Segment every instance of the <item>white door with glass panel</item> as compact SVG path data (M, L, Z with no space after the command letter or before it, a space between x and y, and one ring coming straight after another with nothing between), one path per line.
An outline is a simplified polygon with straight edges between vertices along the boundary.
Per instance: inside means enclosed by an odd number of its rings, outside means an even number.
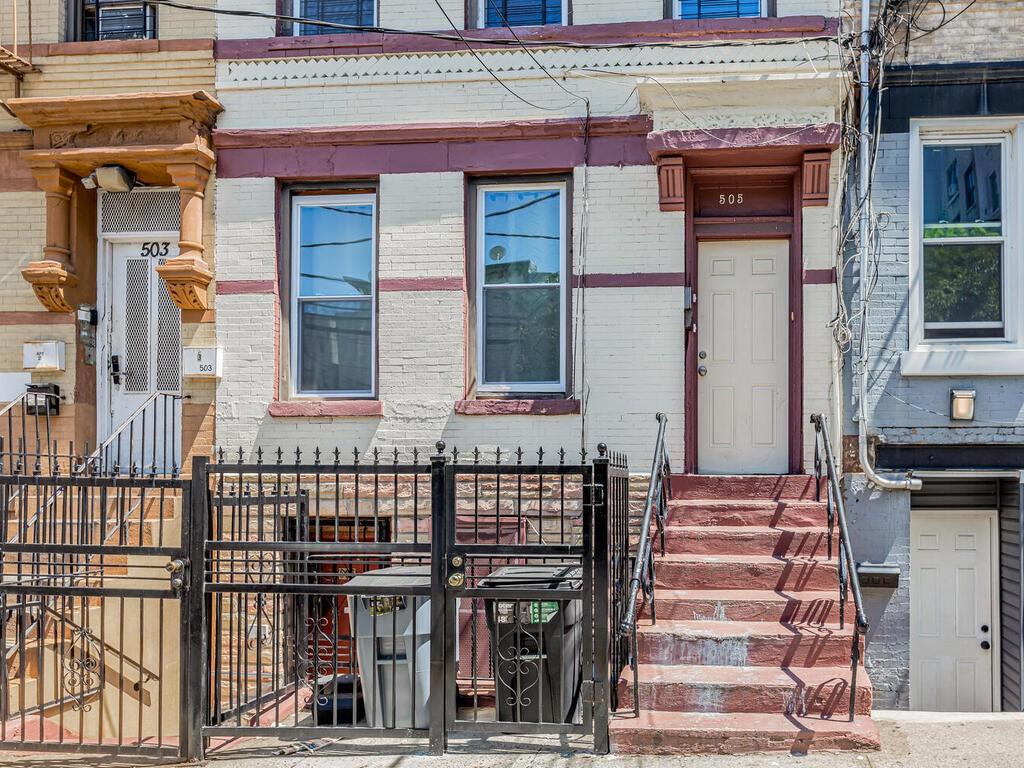
M987 712L995 709L993 667L996 652L998 615L993 598L994 545L998 537L995 512L957 512L913 511L911 525L911 593L910 696L912 709L930 711Z
M699 253L697 342L698 346L698 472L714 474L780 473L788 472L788 305L789 246L786 240L752 240L700 242Z
M177 233L127 237L106 236L103 241L107 278L102 291L100 348L97 363L101 403L100 438L112 440L103 458L108 468L115 462L127 472L133 463L147 471L161 472L180 465L181 425L181 399L153 395L158 392L181 394L181 326L180 311L170 297L166 284L156 272L156 267L178 254Z

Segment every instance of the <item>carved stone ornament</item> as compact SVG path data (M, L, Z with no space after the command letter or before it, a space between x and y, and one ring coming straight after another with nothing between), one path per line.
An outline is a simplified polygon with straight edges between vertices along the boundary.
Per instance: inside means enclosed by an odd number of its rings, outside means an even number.
M76 287L79 279L73 272L69 272L65 265L55 261L43 260L29 263L22 271L23 278L32 285L33 290L38 300L49 312L72 313L74 309L65 298L65 290Z
M214 277L203 259L187 257L178 257L167 261L155 269L165 282L170 295L176 306L182 309L204 310L209 309L207 288Z

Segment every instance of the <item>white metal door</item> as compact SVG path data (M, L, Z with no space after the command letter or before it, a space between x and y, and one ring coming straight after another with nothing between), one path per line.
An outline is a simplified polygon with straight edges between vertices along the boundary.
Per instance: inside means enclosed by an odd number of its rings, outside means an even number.
M788 472L788 327L789 305L788 292L789 248L786 240L709 241L699 244L697 304L698 382L698 472L715 474L782 473Z
M164 470L180 456L181 413L179 400L150 400L155 392L181 393L181 326L180 311L171 299L165 283L156 272L156 267L178 254L177 242L168 238L148 237L144 239L110 239L105 242L108 265L108 284L101 320L105 350L97 364L106 406L100 421L101 439L111 436L127 424L113 453L108 458L127 468L129 460L148 469L155 464L158 471Z
M911 521L911 598L910 697L912 710L985 712L993 710L993 658L996 652L998 616L993 604L993 546L996 539L994 512L915 512Z

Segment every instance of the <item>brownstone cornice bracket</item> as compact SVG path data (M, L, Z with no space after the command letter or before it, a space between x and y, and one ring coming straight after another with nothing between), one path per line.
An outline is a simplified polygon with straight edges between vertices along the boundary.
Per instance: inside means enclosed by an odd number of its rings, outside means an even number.
M125 94L66 98L19 98L6 101L7 108L33 131L32 148L21 153L46 196L47 238L42 261L30 263L23 273L43 305L52 311L73 311L63 292L77 283L70 237L70 209L76 183L102 165L120 165L135 173L139 185L179 187L181 215L178 255L157 269L167 283L170 295L180 309L208 309L207 292L214 275L204 259L203 234L203 204L205 188L216 160L211 140L215 118L223 109L219 102L203 90L194 92Z
M663 156L657 158L657 167L660 211L685 211L685 165L682 157Z
M66 313L74 311L65 294L65 290L76 287L78 280L71 262L71 200L78 177L53 164L31 168L37 184L45 193L46 215L46 229L42 260L29 263L22 271L23 278L30 283L39 302L49 311Z
M828 206L829 202L830 173L831 151L825 150L821 151L809 151L804 153L802 167L802 201L804 206Z

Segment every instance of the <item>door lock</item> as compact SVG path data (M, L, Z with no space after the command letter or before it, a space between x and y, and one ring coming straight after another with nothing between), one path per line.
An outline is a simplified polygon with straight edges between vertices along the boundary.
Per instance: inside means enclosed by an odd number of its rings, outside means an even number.
M701 350L698 354L699 359L704 360L707 358L707 352L703 350Z
M452 553L448 559L449 566L447 580L448 585L453 588L460 588L464 586L466 582L465 567L465 557L460 553Z
M989 627L986 623L981 626L981 630L984 634L989 632Z
M699 376L703 377L707 375L708 371L707 367L703 365L702 365L698 367L697 372Z
M456 572L449 575L448 580L449 587L457 588L462 587L465 582L465 574L462 572Z
M113 384L120 385L121 381L121 368L119 355L115 354L110 356L109 365L109 370Z

